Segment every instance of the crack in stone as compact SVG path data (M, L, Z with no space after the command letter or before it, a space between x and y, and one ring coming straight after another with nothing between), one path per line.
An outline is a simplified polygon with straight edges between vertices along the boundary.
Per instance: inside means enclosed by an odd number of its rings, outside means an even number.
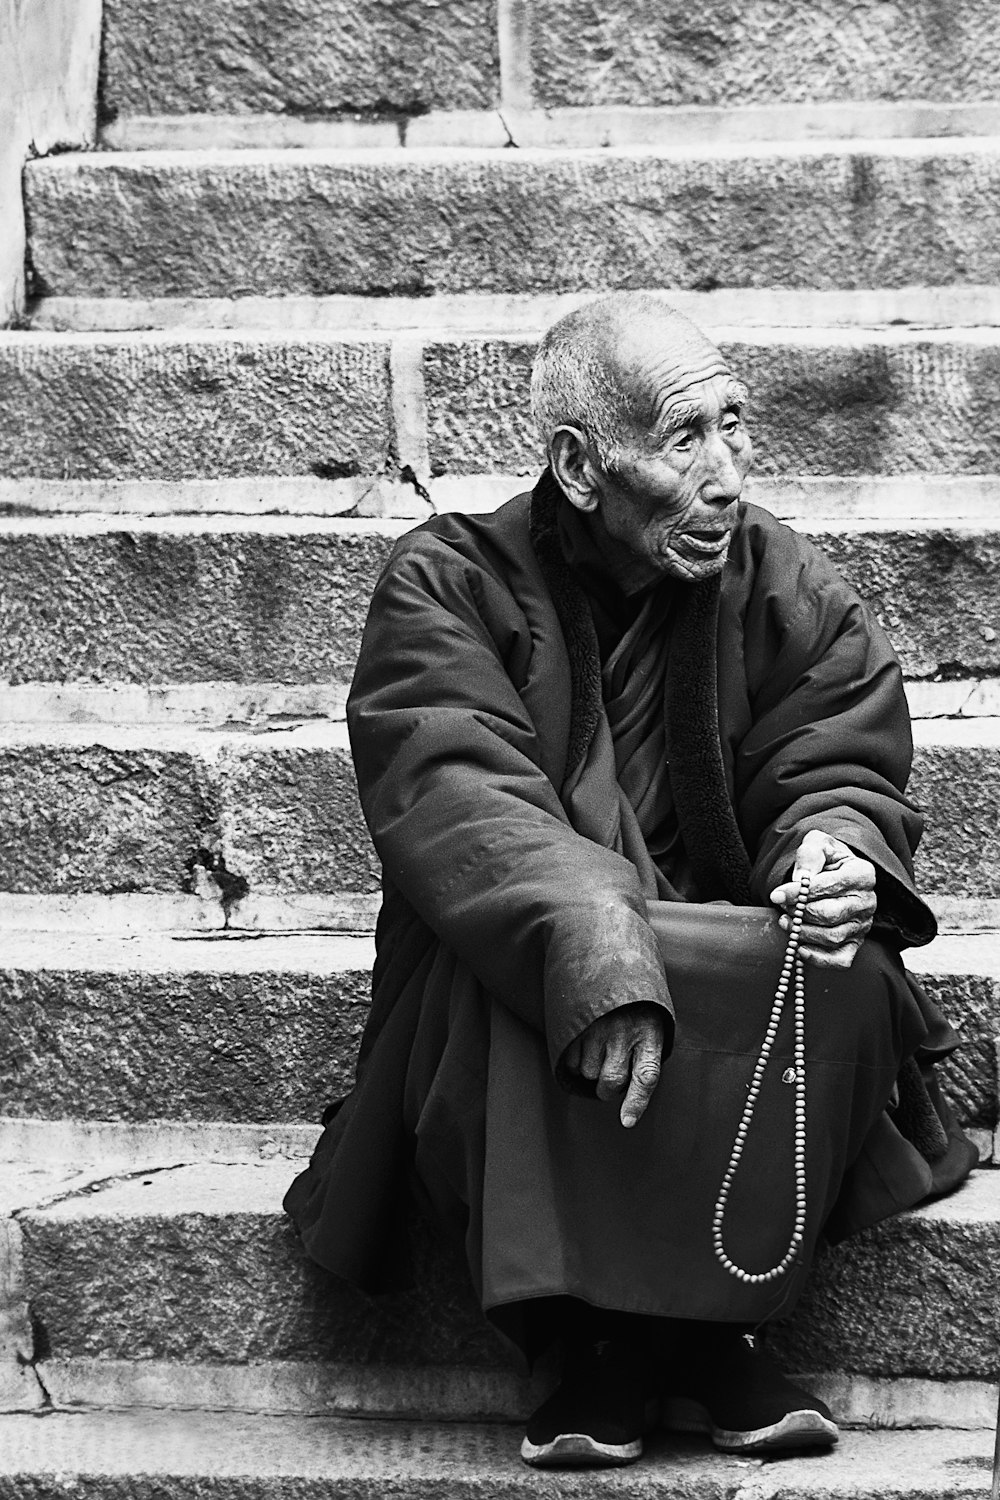
M404 464L399 471L399 478L402 483L410 485L421 500L428 504L433 512L437 515L437 507L428 489L422 484L413 468L410 464Z
M507 123L502 112L498 109L497 116L506 134L507 138L504 148L508 148L519 149L517 141L514 138L510 128Z
M16 1357L18 1365L23 1369L31 1372L39 1388L41 1395L41 1407L35 1411L34 1415L45 1415L56 1410L55 1404L42 1376L39 1365L43 1355L36 1349L29 1358L19 1352ZM36 1318L32 1314L31 1319L33 1334L37 1327L41 1327Z
M90 1196L104 1189L140 1179L197 1165L195 1161L184 1160L160 1165L147 1166L113 1173L101 1178L89 1179L84 1183L36 1202L31 1203L13 1211L10 1216L15 1222L19 1222L23 1216L50 1209L79 1198Z

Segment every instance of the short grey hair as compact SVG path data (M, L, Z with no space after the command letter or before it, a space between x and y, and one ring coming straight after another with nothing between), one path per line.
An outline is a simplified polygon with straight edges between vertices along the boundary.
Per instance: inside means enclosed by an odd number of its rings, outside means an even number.
M543 336L534 359L531 380L531 407L536 429L547 450L556 428L567 425L581 430L593 447L595 457L605 471L616 468L628 439L634 438L638 425L630 403L619 383L609 377L607 350L609 329L622 322L622 299L610 294L585 304L559 319ZM649 294L632 294L627 299L628 313L639 316L645 311L661 319L665 303Z
M617 375L616 351L638 331L652 326L666 341L675 343L682 357L685 349L731 373L720 351L700 328L656 294L648 292L618 292L587 301L557 321L543 336L534 361L531 383L531 401L534 420L550 458L552 437L558 428L568 426L583 432L596 460L607 473L619 468L627 450L647 443L652 412L649 396ZM737 381L741 392L740 401L746 400L746 389Z

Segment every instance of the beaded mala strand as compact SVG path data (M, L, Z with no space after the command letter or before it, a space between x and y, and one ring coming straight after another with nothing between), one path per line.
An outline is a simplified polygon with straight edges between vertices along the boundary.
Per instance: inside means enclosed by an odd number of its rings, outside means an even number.
M767 1283L784 1274L797 1256L803 1242L806 1219L806 1097L805 1036L805 984L802 964L798 957L802 926L811 877L806 873L800 877L800 887L791 921L783 963L765 1036L755 1068L733 1147L717 1198L713 1220L713 1246L716 1257L728 1273L747 1284ZM726 1209L781 1018L790 984L794 992L794 1057L795 1115L794 1139L795 1221L788 1248L781 1260L766 1272L751 1273L736 1264L727 1254L724 1245L723 1228Z

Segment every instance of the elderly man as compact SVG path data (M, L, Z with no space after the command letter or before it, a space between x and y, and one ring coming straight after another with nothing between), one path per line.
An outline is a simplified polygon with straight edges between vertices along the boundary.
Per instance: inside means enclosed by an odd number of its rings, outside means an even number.
M486 1314L530 1357L557 1339L566 1355L562 1384L530 1420L521 1455L533 1465L625 1463L639 1456L655 1396L667 1427L706 1430L727 1451L778 1451L837 1440L830 1411L774 1369L752 1330L792 1308L821 1232L833 1240L962 1180L975 1158L933 1085L932 1065L956 1045L954 1032L901 968L900 948L932 938L934 918L913 890L911 860L921 821L904 795L912 744L899 670L887 641L858 598L808 543L739 496L752 459L744 388L715 345L652 295L603 297L561 319L540 343L531 395L549 464L536 486L489 516L440 515L400 540L375 591L347 713L362 802L385 875L371 1010L351 1097L328 1112L324 1137L285 1201L314 1259L372 1292L393 1284L407 1189L463 1244ZM740 909L771 903L807 968L794 1005L805 1041L770 1009L778 973L740 956ZM710 924L685 937L685 914Z

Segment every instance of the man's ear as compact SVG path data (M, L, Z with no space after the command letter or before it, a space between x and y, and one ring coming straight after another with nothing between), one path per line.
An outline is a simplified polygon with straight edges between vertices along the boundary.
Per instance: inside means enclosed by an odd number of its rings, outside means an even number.
M597 509L599 497L599 475L590 453L586 439L582 432L571 426L561 426L553 433L550 444L550 465L557 481L571 504L582 512L591 513Z

